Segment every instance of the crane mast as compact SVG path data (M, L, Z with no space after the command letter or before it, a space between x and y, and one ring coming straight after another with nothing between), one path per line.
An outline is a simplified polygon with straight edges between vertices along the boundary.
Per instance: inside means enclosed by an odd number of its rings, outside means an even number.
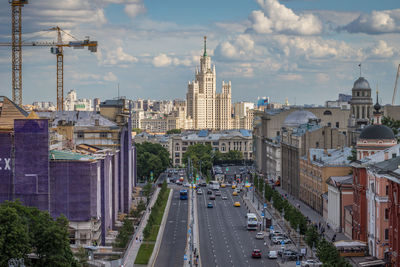
M22 51L21 46L22 16L21 11L24 4L28 4L28 0L8 0L11 5L12 13L12 96L13 102L20 106L22 105Z
M398 66L397 73L395 81L395 84L393 94L392 101L392 105L394 105L396 95L397 91L398 77L399 79L400 69L400 63Z

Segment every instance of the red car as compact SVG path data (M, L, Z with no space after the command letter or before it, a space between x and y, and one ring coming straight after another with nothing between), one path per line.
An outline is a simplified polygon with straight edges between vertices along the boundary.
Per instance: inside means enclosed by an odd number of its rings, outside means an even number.
M258 249L253 249L252 253L252 257L255 258L261 258L261 251Z

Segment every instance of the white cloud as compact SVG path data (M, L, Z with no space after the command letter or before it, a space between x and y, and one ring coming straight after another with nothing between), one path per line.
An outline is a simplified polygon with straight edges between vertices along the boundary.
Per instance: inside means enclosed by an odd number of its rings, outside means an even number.
M152 62L155 67L165 67L171 65L171 64L173 60L165 54L162 53L155 57L154 57Z
M390 58L394 55L395 51L394 47L388 46L388 45L385 41L381 40L379 40L378 43L371 48L369 49L367 49L370 58Z
M291 81L299 81L303 80L303 79L302 75L293 73L288 73L286 74L280 74L278 75L278 79L282 80Z
M249 29L262 34L266 34L274 32L279 33L299 35L314 35L322 32L322 23L317 17L312 14L305 14L297 15L292 10L281 4L280 4L278 0L256 0L263 10L264 11L253 11L249 17L252 24L251 28Z
M372 11L372 14L363 14L348 24L338 29L340 30L345 30L351 33L381 34L388 33L400 33L400 9L393 9L395 10Z
M104 81L112 82L113 81L117 81L117 77L114 73L110 72L109 72L103 77Z
M251 36L247 34L241 34L236 37L233 41L228 41L222 42L217 46L216 51L216 55L218 58L230 60L239 60L237 59L249 60L252 54L255 50L255 43Z
M119 45L116 49L108 51L107 54L106 58L103 63L107 65L111 65L126 64L134 63L138 61L139 60L135 57L128 54L124 52L122 47L120 46Z
M127 4L125 7L125 13L132 18L133 18L142 13L145 13L146 11L146 9L144 5L140 0L138 3Z

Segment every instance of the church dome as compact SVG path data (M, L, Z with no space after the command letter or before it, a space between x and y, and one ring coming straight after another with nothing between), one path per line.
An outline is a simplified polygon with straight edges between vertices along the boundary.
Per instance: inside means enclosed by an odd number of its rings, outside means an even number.
M356 89L367 89L371 90L369 83L364 77L360 77L354 82L353 89L353 90Z
M297 127L301 125L309 122L309 120L318 120L318 119L312 112L305 110L299 110L294 112L293 112L286 117L283 124L286 127Z
M384 125L370 125L363 129L359 137L361 139L395 139L395 136L392 130L388 127Z

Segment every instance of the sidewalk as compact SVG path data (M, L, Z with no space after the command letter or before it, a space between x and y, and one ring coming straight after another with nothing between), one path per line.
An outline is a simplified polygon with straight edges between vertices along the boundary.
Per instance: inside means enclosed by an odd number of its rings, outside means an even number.
M324 220L322 216L314 210L298 199L296 199L280 187L276 187L275 189L282 195L283 193L283 195L287 194L288 196L287 200L295 207L297 207L297 205L300 205L300 210L302 214L310 219L313 224L314 222L317 226L320 222L324 227L325 231L325 236L328 241L331 241L334 234L336 234L336 240L349 240L349 238L347 237L342 233L337 232L331 229L332 228L328 229Z
M147 208L142 220L131 240L123 260L123 266L126 267L133 267L138 251L142 242L136 242L136 236L139 240L140 238L143 242L143 231L147 223L150 213L149 209ZM151 199L148 207L152 208L157 198L161 188L157 187ZM142 265L138 265L136 266L140 266Z

